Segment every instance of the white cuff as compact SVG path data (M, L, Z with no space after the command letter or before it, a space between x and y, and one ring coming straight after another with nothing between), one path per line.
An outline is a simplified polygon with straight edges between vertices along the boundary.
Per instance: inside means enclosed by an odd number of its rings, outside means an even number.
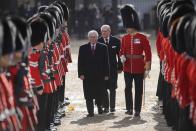
M120 59L123 64L126 60L126 57L123 55L119 57L121 58Z

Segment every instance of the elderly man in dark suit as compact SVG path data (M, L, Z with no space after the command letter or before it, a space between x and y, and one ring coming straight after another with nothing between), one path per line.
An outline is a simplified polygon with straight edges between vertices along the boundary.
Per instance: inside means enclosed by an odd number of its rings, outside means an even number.
M108 113L109 111L109 105L110 107L110 112L115 112L115 108L116 94L117 84L118 72L122 72L122 64L120 60L119 54L120 48L120 40L117 38L111 35L111 29L109 25L103 25L101 28L101 32L102 36L97 40L101 43L104 43L107 47L108 51L109 63L109 69L110 73L109 80L105 80L104 83L104 87L105 89L103 105L104 109L104 113ZM108 89L110 93L108 95Z
M93 117L94 115L94 104L93 100L95 99L98 109L98 113L102 115L102 101L104 90L102 83L103 85L104 80L108 80L109 79L109 75L108 58L107 47L103 44L97 42L98 36L98 35L97 31L93 30L88 33L88 37L89 41L88 43L81 46L80 45L78 60L78 76L82 81L83 79L83 84L84 96L86 100L86 104L89 115L88 113L87 117Z

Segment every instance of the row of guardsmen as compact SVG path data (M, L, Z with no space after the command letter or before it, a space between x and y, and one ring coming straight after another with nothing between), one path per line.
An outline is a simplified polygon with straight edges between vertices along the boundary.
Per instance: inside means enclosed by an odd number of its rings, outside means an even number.
M70 45L69 36L67 32L68 9L65 3L60 1L56 1L48 6L41 6L36 14L27 20L17 16L3 16L0 20L0 131L32 131L36 130L41 131L53 131L57 130L56 126L61 124L60 119L65 116L65 106L69 103L64 100L65 86L65 77L67 70L68 72L67 66L71 61Z
M193 2L190 0L161 0L157 6L157 16L159 20L159 30L156 43L158 55L160 59L160 72L157 90L157 94L159 101L163 101L163 113L167 121L167 124L177 131L196 131L196 35L196 18L194 6Z

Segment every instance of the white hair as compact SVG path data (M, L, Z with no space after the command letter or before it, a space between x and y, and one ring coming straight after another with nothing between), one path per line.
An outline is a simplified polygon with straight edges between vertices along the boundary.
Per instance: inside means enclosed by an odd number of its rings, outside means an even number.
M101 31L105 29L106 30L112 31L111 30L111 29L109 25L102 25L101 27Z
M98 35L99 36L97 31L96 30L92 30L88 32L88 37L92 36L96 36L98 39Z

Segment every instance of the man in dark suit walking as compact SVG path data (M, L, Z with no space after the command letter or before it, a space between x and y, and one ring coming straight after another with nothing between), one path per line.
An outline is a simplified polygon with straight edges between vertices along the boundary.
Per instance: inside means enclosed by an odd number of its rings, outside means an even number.
M95 99L98 109L98 113L102 115L102 101L104 90L102 83L103 85L104 80L108 80L109 79L109 75L108 58L107 47L103 44L97 42L98 36L98 35L97 31L93 30L88 33L88 35L89 43L80 46L78 60L78 76L82 81L83 79L83 84L84 96L86 100L86 104L88 113L87 117L93 117L94 115L94 104L93 100Z
M108 113L109 111L109 107L110 105L110 110L111 112L115 112L115 108L116 94L117 84L118 72L122 72L122 64L119 56L120 46L120 40L117 38L111 35L111 29L109 25L103 25L101 28L101 32L102 36L97 40L101 43L103 43L107 46L109 61L109 69L110 73L109 80L105 80L104 83L104 89L105 87L104 96L104 100L103 105L104 109L104 113ZM108 95L108 89L110 93Z

